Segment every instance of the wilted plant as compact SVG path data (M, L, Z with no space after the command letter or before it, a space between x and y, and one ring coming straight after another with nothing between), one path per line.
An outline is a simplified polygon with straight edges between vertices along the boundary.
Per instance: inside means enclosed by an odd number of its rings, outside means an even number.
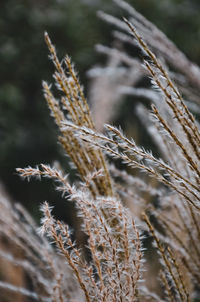
M144 63L146 70L151 77L156 90L150 94L150 90L143 90L155 103L152 108L154 118L153 123L146 117L148 109L140 107L140 114L144 119L144 123L151 126L151 132L159 144L163 159L157 158L137 145L133 140L126 137L122 131L110 125L105 126L106 132L103 134L96 131L87 102L70 58L66 55L61 64L47 33L45 37L55 69L54 78L61 95L59 101L55 98L49 85L44 81L43 85L45 98L60 132L59 141L79 173L80 181L72 186L67 176L59 169L42 164L35 168L16 169L23 178L35 177L40 179L46 177L55 180L57 190L61 191L65 198L74 202L81 217L83 230L87 236L88 260L82 251L73 241L69 227L52 216L50 207L46 201L41 208L43 215L40 233L47 236L57 248L50 247L46 240L35 234L35 226L28 227L27 220L22 223L22 233L15 231L21 224L16 220L17 210L11 210L7 216L11 222L7 221L2 213L1 226L9 225L8 231L2 227L2 233L21 248L26 258L30 252L28 272L31 276L34 290L28 292L24 289L17 289L21 293L40 301L179 301L191 301L199 298L200 270L200 251L199 242L200 236L199 213L200 208L199 185L200 167L199 163L200 135L197 123L183 100L182 96L162 62L155 55L137 31L136 27L147 35L147 24L151 32L155 31L162 38L155 48L159 54L178 69L182 68L166 50L166 45L172 45L162 33L124 2L117 0L118 4L133 14L135 26L125 18L123 22L106 15L104 17L126 31L130 31L145 55ZM148 231L154 240L161 264L159 284L163 290L156 294L148 286L148 281L142 273L148 267L143 261L143 235ZM132 176L109 164L107 157L120 160L125 164L157 180L160 185L156 188L143 181L138 171L138 176ZM199 85L192 68L184 76L198 91ZM173 46L173 50L182 63L186 58ZM0 287L12 291L12 285L2 281ZM15 265L25 266L24 262L11 257ZM127 56L116 51L120 61L127 60ZM2 204L3 214L10 205L3 200ZM118 37L130 40L130 36L117 32ZM144 197L144 192L153 197L150 204ZM42 263L34 262L35 253L39 255L37 259L44 259ZM72 288L66 287L68 277L72 284ZM49 275L45 275L44 269L48 267ZM69 275L70 269L73 273L74 279ZM199 70L195 65L197 75ZM30 246L25 246L30 241ZM34 269L31 263L35 263Z

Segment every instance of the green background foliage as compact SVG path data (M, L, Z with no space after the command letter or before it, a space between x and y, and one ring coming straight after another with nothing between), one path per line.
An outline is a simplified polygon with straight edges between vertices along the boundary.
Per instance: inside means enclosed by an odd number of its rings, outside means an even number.
M80 74L81 81L85 86L87 91L87 80L85 75L86 71L96 63L103 62L104 58L96 54L93 46L97 43L103 43L109 45L111 41L111 31L108 25L96 17L96 11L100 9L117 16L125 15L112 1L100 0L39 0L2 0L0 12L0 60L1 64L0 83L0 150L1 154L0 161L0 177L14 199L22 202L34 212L38 207L38 203L46 199L51 202L62 200L50 187L48 182L41 184L34 182L25 185L16 175L15 168L42 163L50 163L58 159L69 172L69 168L66 158L62 157L62 152L56 138L57 133L42 95L41 83L42 79L52 81L51 75L53 68L47 57L48 53L42 34L47 30L53 42L57 46L58 54L60 58L67 52L72 57ZM200 0L135 0L129 1L134 7L167 34L190 59L200 64Z

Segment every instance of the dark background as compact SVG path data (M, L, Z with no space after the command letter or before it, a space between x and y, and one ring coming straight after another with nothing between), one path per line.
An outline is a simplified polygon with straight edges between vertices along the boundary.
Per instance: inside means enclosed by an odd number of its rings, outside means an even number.
M105 58L95 53L94 44L99 43L109 45L111 40L111 28L96 16L96 11L100 9L116 16L125 16L123 12L110 0L37 0L0 0L0 7L0 129L0 178L13 200L22 202L38 219L38 204L45 200L57 205L57 212L60 217L67 219L70 224L73 218L71 212L65 205L59 194L55 192L51 182L46 180L40 183L38 181L24 182L16 175L15 168L19 167L34 166L40 163L51 163L57 160L62 164L68 174L70 170L66 158L57 142L57 130L51 118L42 94L41 81L46 80L51 83L53 68L48 58L48 52L42 35L46 29L56 47L60 58L67 53L72 57L78 70L81 81L85 86L85 91L87 95L87 84L86 71L96 63L103 63ZM129 1L135 8L167 34L186 55L200 65L200 0L135 0Z

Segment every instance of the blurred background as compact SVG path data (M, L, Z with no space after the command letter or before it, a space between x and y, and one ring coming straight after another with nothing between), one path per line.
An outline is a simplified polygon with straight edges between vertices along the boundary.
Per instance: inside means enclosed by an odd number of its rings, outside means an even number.
M68 162L57 142L57 129L50 115L42 94L41 82L46 79L49 83L53 81L52 77L53 67L48 57L48 51L43 38L44 30L48 32L57 49L60 60L67 52L72 58L78 71L81 82L85 88L85 94L88 94L89 81L86 72L96 64L105 64L105 57L95 52L94 46L98 43L108 45L112 44L111 27L96 16L96 11L101 10L119 17L125 14L110 0L1 0L0 5L0 61L1 65L0 82L0 179L13 201L21 202L38 220L39 216L38 206L42 201L47 200L52 204L56 204L57 216L68 221L72 225L73 218L72 211L64 204L60 195L56 193L50 181L39 181L24 182L16 175L15 168L20 167L34 166L40 163L47 163L51 164L56 161L62 164L67 174L71 172ZM200 65L200 0L129 0L128 2L157 26L193 61ZM125 128L127 122L132 120L133 116L127 117L131 103L127 102L119 111L115 119ZM138 139L139 143L147 143L150 150L148 138ZM135 128L134 135L139 137Z

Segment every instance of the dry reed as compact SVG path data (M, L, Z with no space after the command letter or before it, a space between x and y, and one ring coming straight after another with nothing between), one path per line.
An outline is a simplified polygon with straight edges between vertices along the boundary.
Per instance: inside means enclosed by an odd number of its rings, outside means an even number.
M56 182L56 189L60 191L65 199L73 201L82 220L82 228L87 237L87 247L91 258L89 262L82 251L72 239L71 231L67 225L53 217L47 201L40 207L43 214L40 231L43 236L39 237L34 223L25 211L19 206L12 208L7 198L1 198L0 205L1 238L5 238L18 248L20 257L1 251L0 256L20 267L30 275L31 289L20 287L4 281L0 282L2 290L17 293L37 301L100 301L104 302L113 301L197 301L200 296L200 231L199 218L200 202L199 185L200 167L199 163L200 135L198 125L185 103L179 89L183 92L181 85L176 86L162 60L158 59L155 53L162 59L184 74L185 82L199 92L199 68L192 63L153 25L122 0L114 0L117 4L131 14L130 19L122 21L103 13L100 15L107 21L116 25L119 29L114 34L118 39L138 45L145 55L145 72L140 66L138 61L117 50L100 47L98 48L111 56L115 56L120 64L125 62L138 70L131 81L132 72L128 83L131 85L145 75L150 74L155 90L132 88L132 94L145 95L154 102L151 114L142 105L138 111L156 141L159 142L162 158L158 158L137 145L133 139L128 139L122 131L111 125L105 125L105 134L97 132L79 80L70 58L66 55L61 64L47 32L44 37L50 52L50 57L55 67L54 79L60 94L60 100L56 99L47 83L43 82L44 96L60 132L59 140L65 151L78 171L81 180L76 185L71 183L67 176L61 170L42 164L34 168L17 169L20 176L28 179L34 177L40 179L45 176ZM154 292L149 286L148 274L142 272L148 268L148 262L144 262L143 248L144 236L148 232L153 239L160 263L160 278L156 281L161 291ZM110 158L119 160L137 171L138 175L133 176L109 163ZM152 177L159 183L156 188L150 182ZM111 75L117 74L118 66L114 65ZM190 96L190 89L185 86L184 95ZM140 170L147 175L145 182L141 176ZM152 203L144 194L150 195ZM153 120L147 117L153 114ZM129 34L134 35L134 41Z

